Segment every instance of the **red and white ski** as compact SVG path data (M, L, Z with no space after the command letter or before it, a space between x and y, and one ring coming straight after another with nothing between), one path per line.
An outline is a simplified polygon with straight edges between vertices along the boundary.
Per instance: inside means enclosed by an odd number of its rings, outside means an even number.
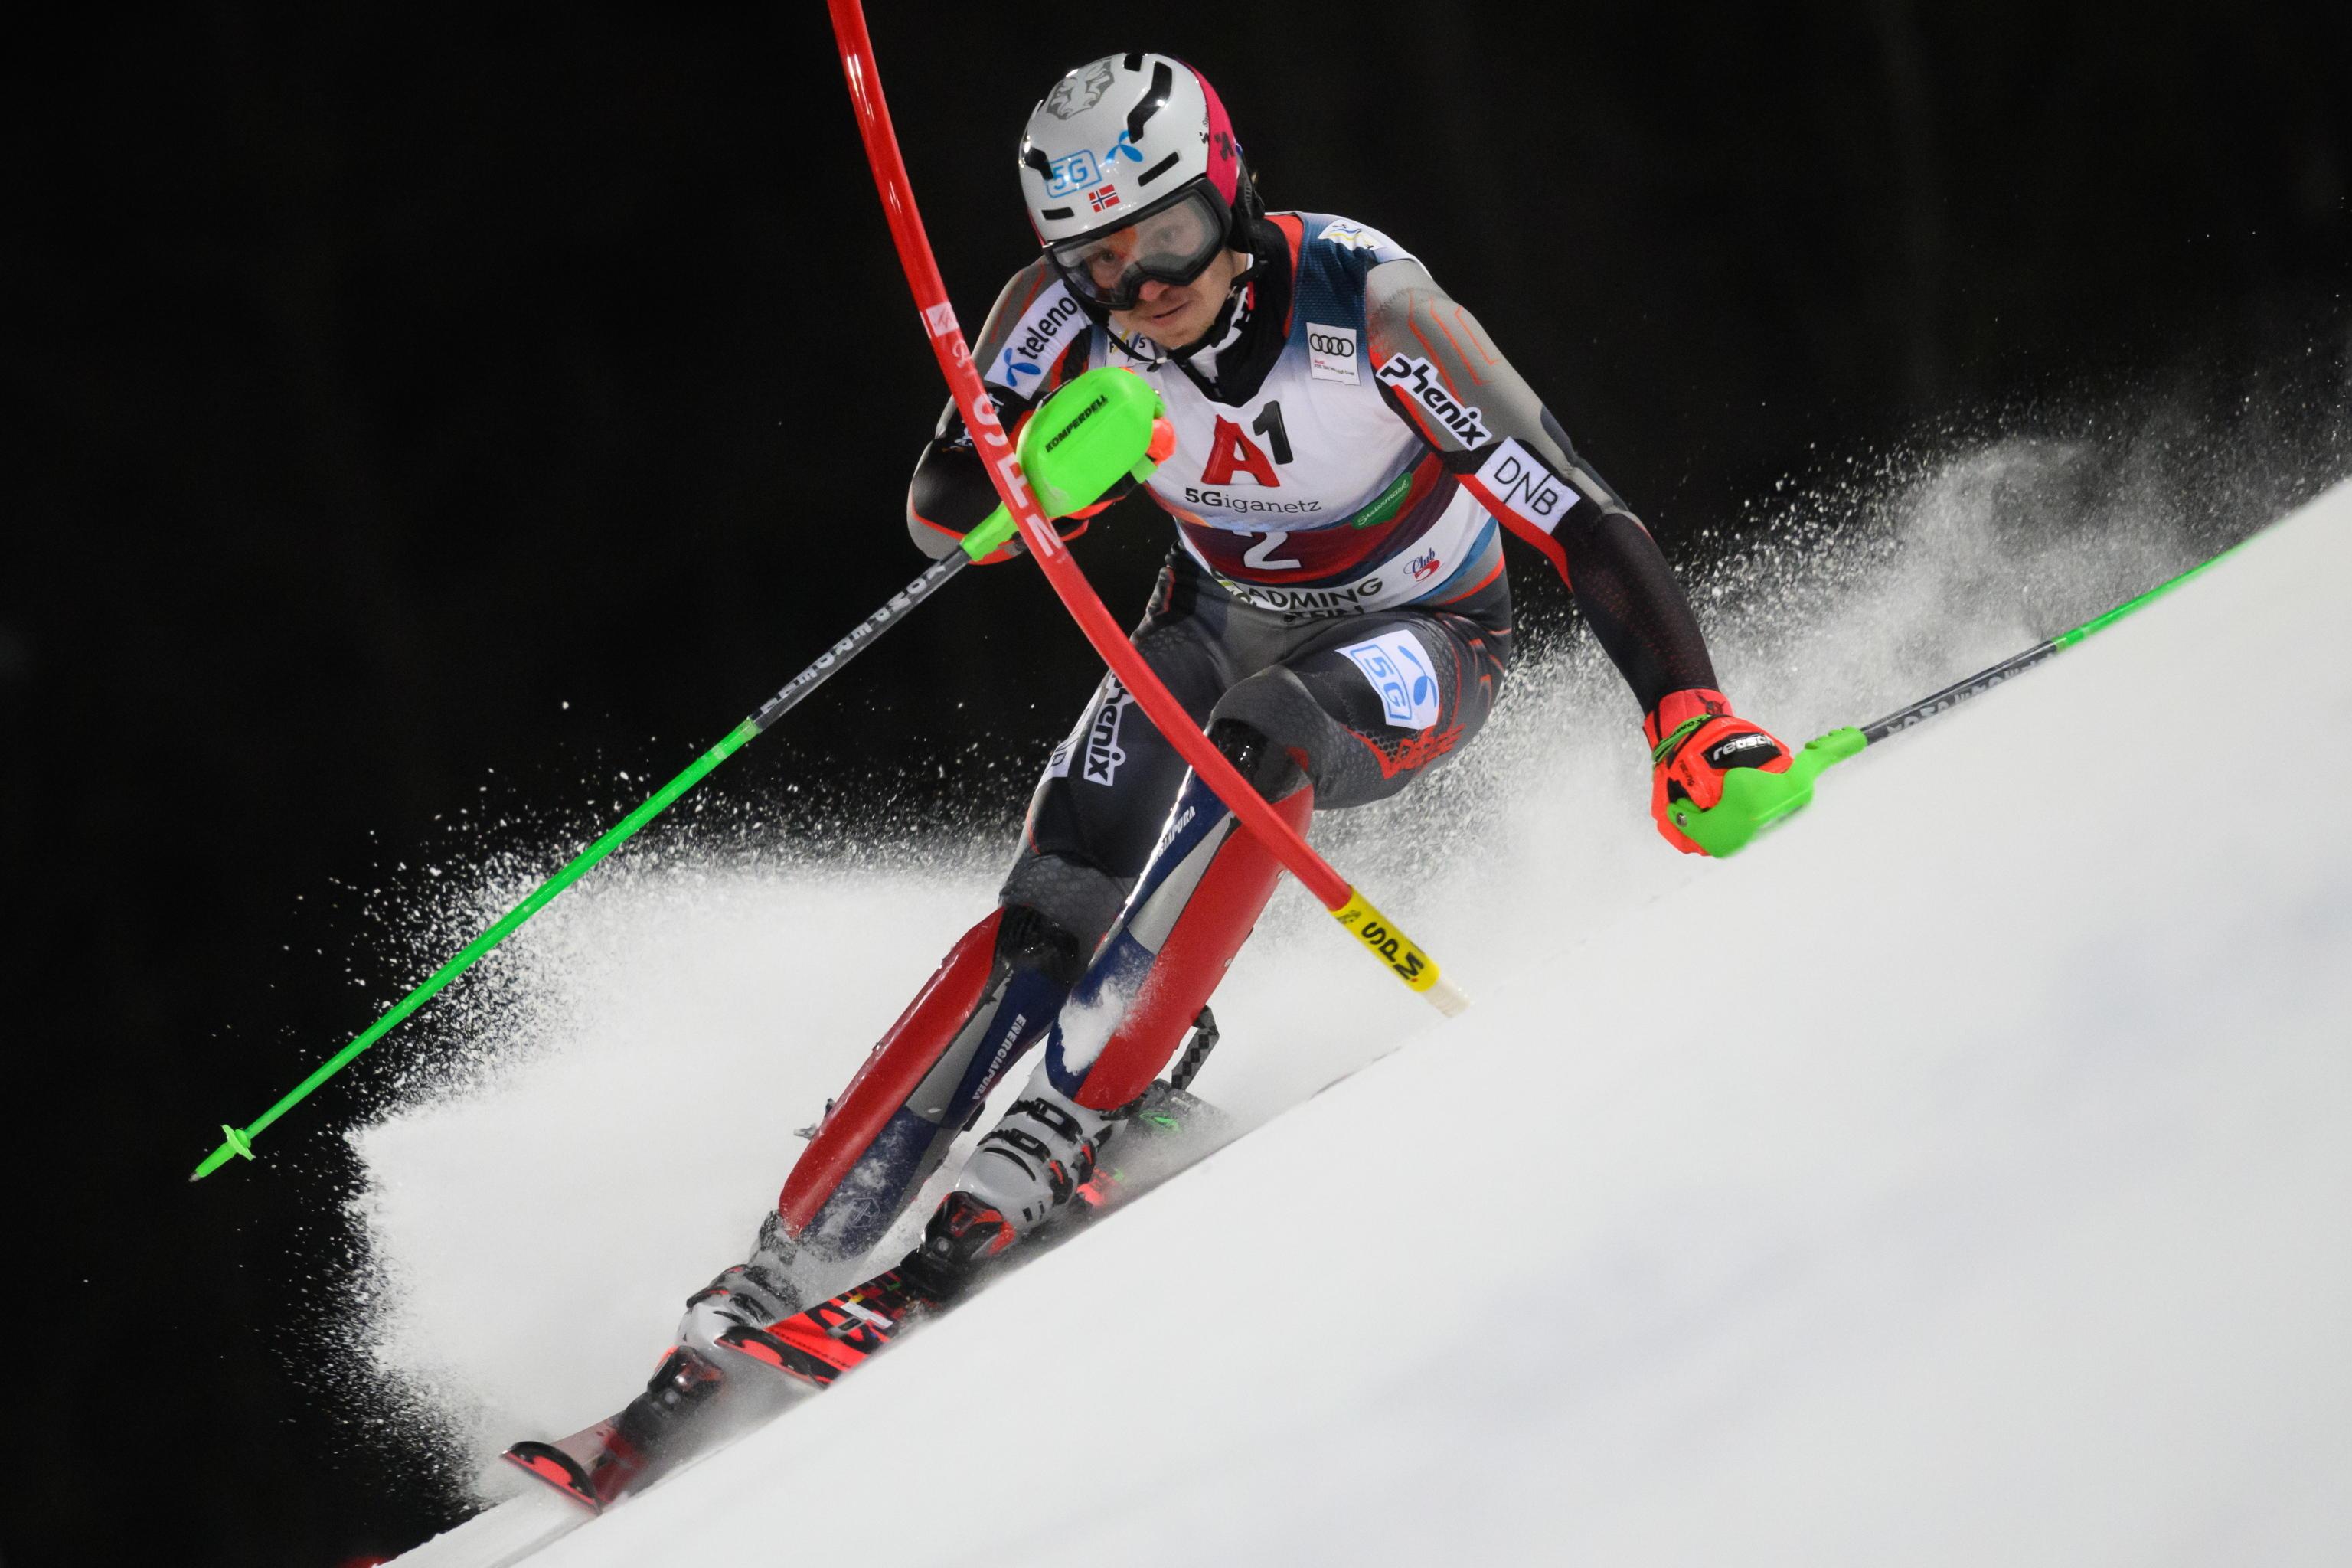
M766 1325L730 1328L716 1342L764 1371L743 1366L742 1377L685 1346L671 1350L649 1387L616 1415L556 1441L520 1440L506 1450L503 1458L593 1511L600 1511L720 1444L736 1431L830 1385L916 1325L948 1310L965 1290L945 1291L917 1254L832 1298ZM1156 1083L1106 1151L1117 1152L1075 1196L1068 1215L995 1259L966 1289L1066 1239L1090 1222L1162 1182L1225 1139L1223 1116L1180 1088Z

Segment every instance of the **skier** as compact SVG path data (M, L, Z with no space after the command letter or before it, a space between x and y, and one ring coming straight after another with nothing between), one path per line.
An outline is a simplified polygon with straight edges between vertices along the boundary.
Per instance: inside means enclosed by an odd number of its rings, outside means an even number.
M1652 816L1676 849L1701 852L1667 815L1674 801L1715 807L1729 768L1789 769L1788 749L1729 708L1693 614L1650 536L1464 308L1406 251L1376 229L1334 216L1263 210L1216 93L1176 58L1139 51L1071 70L1029 116L1018 175L1044 253L1013 277L981 331L976 361L1005 428L1015 432L1052 390L1089 368L1123 364L1160 392L1178 444L1142 488L1174 520L1178 539L1132 641L1144 660L1238 772L1289 822L1393 795L1477 734L1503 681L1513 635L1500 533L1517 535L1559 569L1638 702L1654 762ZM1044 768L999 904L958 941L814 1129L747 1258L689 1299L677 1343L627 1411L561 1444L519 1443L508 1456L594 1506L658 1473L684 1413L708 1408L739 1349L819 1385L884 1342L908 1310L951 1300L982 1264L1057 1215L1090 1180L1100 1144L1173 1055L1272 894L1279 868L1108 676ZM929 554L944 557L998 500L952 402L913 474L908 526ZM904 1263L830 1303L827 1282L878 1243L1020 1057L1043 1047L1021 1096L981 1140ZM1066 521L1073 538L1118 491Z
M1043 254L1012 278L980 332L975 361L1010 432L1057 385L1087 368L1124 364L1152 381L1179 435L1175 453L1144 486L1179 535L1133 644L1241 773L1289 821L1392 795L1477 734L1501 685L1513 636L1500 532L1520 537L1559 570L1640 705L1654 765L1653 816L1678 850L1698 852L1665 815L1672 799L1715 805L1728 767L1788 768L1788 749L1729 708L1694 616L1653 540L1466 310L1406 250L1370 226L1326 215L1264 211L1219 97L1198 70L1164 54L1107 56L1064 75L1029 116L1018 174ZM799 1309L809 1277L876 1245L1016 1058L1044 1046L1024 1091L972 1152L907 1267L937 1293L1053 1215L1088 1180L1101 1139L1165 1065L1255 923L1279 870L1144 717L1115 677L1107 677L1040 778L1000 903L957 942L814 1132L749 1258L691 1300L681 1343L704 1347L733 1323L772 1321ZM917 465L908 498L909 531L930 555L944 556L998 501L952 402ZM1072 537L1117 493L1069 521Z

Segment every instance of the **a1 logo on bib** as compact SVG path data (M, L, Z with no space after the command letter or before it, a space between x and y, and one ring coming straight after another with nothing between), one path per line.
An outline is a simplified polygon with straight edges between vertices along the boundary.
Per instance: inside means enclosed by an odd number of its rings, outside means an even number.
M1360 384L1358 331L1351 327L1336 327L1309 321L1307 327L1310 375L1313 379L1353 385Z
M1402 629L1339 648L1341 653L1354 662L1382 700L1384 717L1391 725L1421 731L1433 728L1440 714L1439 689L1433 664L1422 644L1411 631Z

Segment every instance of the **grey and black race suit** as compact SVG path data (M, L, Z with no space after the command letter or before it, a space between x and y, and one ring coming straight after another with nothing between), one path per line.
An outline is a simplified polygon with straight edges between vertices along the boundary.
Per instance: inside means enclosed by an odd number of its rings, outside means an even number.
M1087 368L1125 364L1153 381L1178 434L1177 448L1144 488L1176 523L1177 542L1132 641L1155 675L1286 820L1390 796L1473 739L1491 710L1510 657L1510 606L1501 536L1514 533L1559 569L1644 711L1668 692L1716 684L1693 614L1645 529L1591 468L1475 318L1387 237L1344 218L1294 213L1243 221L1253 265L1199 346L1179 353L1118 336L1040 261L1013 277L980 332L975 358L1006 428L1016 429L1045 393ZM1199 783L1115 679L1107 678L1044 769L999 906L959 942L833 1107L787 1182L762 1257L811 1247L835 1259L865 1251L880 1237L1014 1061L1042 1039L1046 1047L1032 1082L958 1180L979 1211L1022 1229L1084 1181L1097 1140L1168 1057L1255 921L1276 876L1274 863ZM909 491L909 531L940 556L997 504L985 471L951 405L920 459ZM1066 1011L1094 1031L1083 1040L1065 1033Z

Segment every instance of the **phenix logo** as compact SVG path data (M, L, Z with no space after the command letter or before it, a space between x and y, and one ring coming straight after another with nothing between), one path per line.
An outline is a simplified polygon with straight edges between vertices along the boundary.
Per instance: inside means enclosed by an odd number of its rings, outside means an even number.
M1428 361L1397 353L1378 371L1378 379L1394 388L1398 395L1419 404L1452 432L1465 448L1476 447L1493 437L1483 425L1481 412L1475 406L1465 406L1454 398Z
M1120 728L1124 714L1133 704L1134 699L1115 678L1108 682L1110 689L1089 726L1085 743L1084 776L1087 781L1107 786L1114 784L1116 773L1128 756L1118 743Z

